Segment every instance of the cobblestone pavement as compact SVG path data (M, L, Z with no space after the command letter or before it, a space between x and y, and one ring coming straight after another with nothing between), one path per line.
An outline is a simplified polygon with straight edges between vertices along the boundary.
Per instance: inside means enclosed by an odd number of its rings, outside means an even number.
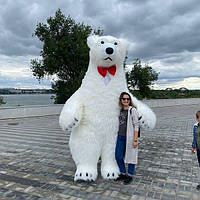
M200 192L196 190L196 186L200 181L200 169L197 163L196 155L191 155L190 151L192 138L192 128L194 121L195 111L199 109L199 105L185 105L183 106L177 106L154 108L158 121L156 128L152 131L146 132L142 130L139 147L139 160L133 182L129 185L125 185L111 181L105 181L99 175L97 181L93 183L77 183L73 182L73 175L75 171L75 166L71 157L68 144L69 136L64 134L60 129L58 123L58 116L51 116L19 119L7 120L0 120L0 200L40 200L87 199L96 200L94 199L111 200L118 199L143 200L145 199L150 200L154 199L169 200L173 199L180 200L200 200Z

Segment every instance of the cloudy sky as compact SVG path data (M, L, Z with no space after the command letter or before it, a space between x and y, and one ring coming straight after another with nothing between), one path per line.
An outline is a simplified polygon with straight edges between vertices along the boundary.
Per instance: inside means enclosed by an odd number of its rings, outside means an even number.
M154 88L161 89L169 87L177 88L184 87L191 89L200 89L200 5L199 0L111 0L26 0L0 0L0 88L6 87L27 88L50 88L50 79L42 80L40 84L32 75L30 68L30 60L39 56L42 45L37 38L32 37L37 24L40 22L46 23L46 19L51 16L54 16L55 12L59 7L66 17L69 15L77 21L90 25L94 28L100 28L104 30L104 35L110 35L121 38L125 38L129 41L128 64L131 64L134 59L138 58L144 63L148 63L155 70L160 73L159 80L155 83Z

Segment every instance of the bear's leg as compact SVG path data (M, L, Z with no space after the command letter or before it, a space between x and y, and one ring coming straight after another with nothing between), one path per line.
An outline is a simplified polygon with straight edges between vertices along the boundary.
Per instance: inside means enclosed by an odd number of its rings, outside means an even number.
M101 170L101 174L104 179L116 179L118 177L119 173L119 169L115 159L115 154L116 140L116 136L112 136L114 137L106 138L106 141L105 139L104 144L102 150L102 156L101 154L102 159Z
M75 173L74 180L75 181L81 180L86 181L95 181L97 177L97 164L100 154L100 145L97 141L94 136L94 134L85 134L83 133L77 137L71 137L70 140L70 149L77 168ZM73 135L77 136L76 134ZM86 137L81 137L84 136Z

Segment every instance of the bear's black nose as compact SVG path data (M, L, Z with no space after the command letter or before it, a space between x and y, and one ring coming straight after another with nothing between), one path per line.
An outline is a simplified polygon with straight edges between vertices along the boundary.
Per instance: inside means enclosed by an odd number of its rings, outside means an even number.
M106 49L106 53L109 54L113 54L114 51L113 48L109 47L107 48Z

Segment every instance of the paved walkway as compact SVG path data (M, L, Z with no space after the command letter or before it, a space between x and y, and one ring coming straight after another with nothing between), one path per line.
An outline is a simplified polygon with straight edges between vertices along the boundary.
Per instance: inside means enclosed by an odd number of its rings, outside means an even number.
M27 106L9 107L1 107L0 105L0 120L5 119L19 118L28 117L44 116L48 116L57 114L58 115L61 111L63 107L63 105L61 104L53 104L49 105L39 105Z
M105 181L99 176L96 182L92 183L73 183L73 175L75 171L75 166L71 157L68 144L69 136L64 134L60 129L58 123L58 116L51 116L27 118L0 120L0 200L41 200L88 199L93 200L97 199L102 200L126 199L133 200L150 200L154 199L169 200L173 199L180 200L200 200L200 191L196 191L196 186L200 181L200 169L197 164L197 160L195 155L191 155L190 150L192 138L192 128L194 121L194 115L196 110L200 109L199 105L184 105L180 106L174 106L153 108L157 116L158 120L156 128L152 131L146 132L142 130L139 148L139 162L137 166L133 183L127 186L113 181Z

